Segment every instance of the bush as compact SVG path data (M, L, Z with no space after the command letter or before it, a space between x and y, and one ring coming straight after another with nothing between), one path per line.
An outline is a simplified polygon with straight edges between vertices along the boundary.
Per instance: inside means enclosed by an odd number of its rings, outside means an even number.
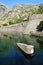
M35 11L36 14L43 14L43 4L40 4L38 10Z
M15 23L11 21L10 22L9 20L9 25L11 25Z
M42 29L43 27L43 21L41 21L39 25Z
M4 26L8 26L8 24L6 23L4 24L2 25Z
M39 25L39 26L41 29L42 31L43 29L43 21L41 21Z

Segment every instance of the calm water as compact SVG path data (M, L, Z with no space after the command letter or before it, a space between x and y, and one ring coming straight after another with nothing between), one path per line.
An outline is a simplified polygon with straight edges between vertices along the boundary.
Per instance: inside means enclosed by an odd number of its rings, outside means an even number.
M32 37L31 35L31 37L28 35L12 35L0 34L0 65L39 65L43 65L43 38L36 37ZM34 45L35 49L34 57L31 59L27 59L23 54L17 47L16 43L19 43L17 42L21 42L25 44L26 42L26 44L30 44ZM18 63L19 64L17 64L17 63Z

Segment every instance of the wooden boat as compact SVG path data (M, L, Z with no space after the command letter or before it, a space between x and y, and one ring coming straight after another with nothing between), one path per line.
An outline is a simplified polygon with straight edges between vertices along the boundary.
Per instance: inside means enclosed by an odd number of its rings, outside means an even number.
M17 43L17 45L25 54L33 56L34 50L34 46L33 45L29 45L21 43Z

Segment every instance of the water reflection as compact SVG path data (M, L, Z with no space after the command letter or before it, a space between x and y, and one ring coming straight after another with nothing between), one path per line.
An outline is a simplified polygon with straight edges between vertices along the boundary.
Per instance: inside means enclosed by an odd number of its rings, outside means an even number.
M43 65L43 39L41 39L37 37L32 37L31 35L31 37L28 35L23 35L21 36L17 35L19 36L15 35L9 35L3 34L5 35L1 35L0 38L0 65ZM31 44L35 46L35 51L34 56L30 59L29 57L28 59L24 56L22 52L21 53L17 47L16 43L17 43L20 42L27 44Z
M28 43L26 44L30 44L34 45L35 49L36 50L42 52L43 52L43 38L36 37L27 35L24 35L24 37Z
M28 59L20 52L15 51L17 50L12 49L7 52L1 57L0 58L0 65L43 65L43 54L38 52L36 52L34 53L34 57L30 59L29 57Z
M15 48L13 49L19 51L19 49L17 47L16 43L20 42L26 44L30 44L34 45L36 51L38 51L43 52L43 40L42 42L43 39L40 39L40 38L27 35L20 35L22 36L18 35L13 35L4 34L0 35L0 53L1 55L6 52L10 50L11 48Z
M41 49L43 49L43 40L37 39L37 43L38 42Z

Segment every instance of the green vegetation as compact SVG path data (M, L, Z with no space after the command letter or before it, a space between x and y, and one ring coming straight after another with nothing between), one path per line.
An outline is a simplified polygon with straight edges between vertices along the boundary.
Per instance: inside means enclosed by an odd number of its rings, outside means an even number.
M0 18L0 21L4 21L2 22L6 21L7 22L2 25L5 26L6 26L14 24L23 22L28 21L29 21L29 16L33 15L34 14L43 14L43 4L41 4L36 7L29 5L31 6L25 5L24 6L20 5L23 7L19 7L15 8L18 10L13 9L9 10L4 16L1 17L3 18ZM38 7L38 8L37 9L37 7ZM4 8L3 7L3 9L4 9ZM19 11L20 11L20 12L19 13ZM15 13L16 13L16 14L15 15Z
M9 22L9 26L10 25L14 24L14 22L10 20Z
M32 14L43 14L43 4L40 4L37 10L35 9L33 12L32 10Z
M40 21L39 27L40 26L42 29L43 27L43 21Z
M8 24L6 23L4 24L2 25L4 26L8 26Z
M40 21L40 24L38 26L38 31L42 31L43 29L43 21Z
M43 5L42 3L39 7L38 12L42 14L43 12Z
M19 23L22 22L22 17L18 18L20 19L17 18L15 19L15 23Z
M39 8L36 12L38 14L43 14L43 4L42 4L38 6L40 7Z

